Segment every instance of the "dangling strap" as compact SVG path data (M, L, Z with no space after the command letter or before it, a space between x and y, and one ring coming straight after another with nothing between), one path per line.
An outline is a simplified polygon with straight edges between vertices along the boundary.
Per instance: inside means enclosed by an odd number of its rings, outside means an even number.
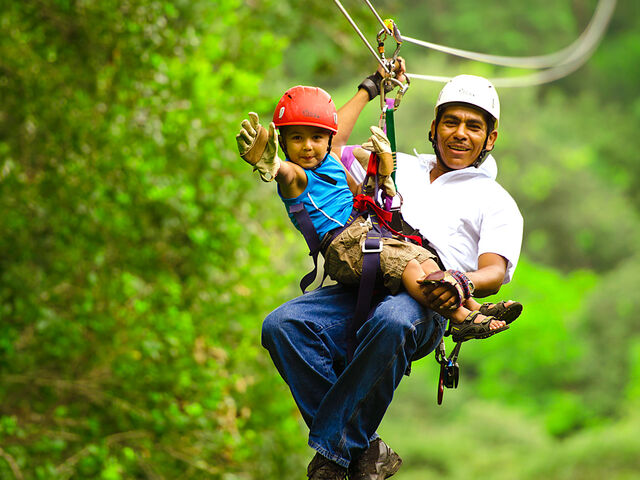
M293 215L304 237L309 249L309 254L312 258L314 263L314 268L301 279L300 286L302 293L306 293L306 289L310 286L317 277L318 264L318 256L330 243L337 236L363 214L354 208L344 226L332 230L325 235L323 239L320 239L312 222L309 212L304 208L304 204L302 202L288 206L288 211ZM318 288L322 286L327 276L325 272Z
M314 227L310 216L308 212L304 207L303 202L288 206L289 213L293 215L304 237L309 249L309 255L313 258L314 266L313 270L305 275L300 282L300 288L304 294L307 289L315 279L317 275L317 260L320 249L321 241ZM323 276L322 282L325 281Z
M388 98L386 101L385 124L387 137L388 137L393 158L394 166L393 173L391 175L397 190L396 179L396 174L397 160L395 131L394 112L394 103L393 99Z

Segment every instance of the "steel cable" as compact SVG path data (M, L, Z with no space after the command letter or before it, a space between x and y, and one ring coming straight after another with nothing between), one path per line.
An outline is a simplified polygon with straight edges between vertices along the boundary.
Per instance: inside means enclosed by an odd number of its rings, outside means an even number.
M536 85L550 82L566 76L576 70L586 62L600 42L615 10L616 0L599 0L592 18L585 29L578 38L567 47L554 53L540 56L514 57L492 55L458 49L416 39L402 35L402 40L417 45L471 60L501 66L517 68L538 69L543 71L515 77L502 77L490 79L496 86L505 87L520 87ZM379 63L384 64L377 55L358 27L338 0L334 1ZM445 82L452 78L446 76L426 75L407 73L408 78L440 82ZM384 22L369 0L364 0L386 33L390 34Z

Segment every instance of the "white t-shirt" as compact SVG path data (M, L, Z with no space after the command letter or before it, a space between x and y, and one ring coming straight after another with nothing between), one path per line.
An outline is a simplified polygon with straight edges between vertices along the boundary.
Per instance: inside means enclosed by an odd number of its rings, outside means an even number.
M415 156L397 152L396 185L403 199L402 212L404 218L410 225L419 230L437 252L446 268L464 271L474 271L478 269L478 257L484 253L496 253L507 259L508 263L503 283L508 283L511 279L519 258L523 232L523 218L515 202L508 192L496 182L497 166L494 158L489 154L479 168L470 167L445 173L430 183L430 172L436 163L435 155L419 154ZM364 177L364 168L356 161L349 164L345 163L356 180L361 182Z

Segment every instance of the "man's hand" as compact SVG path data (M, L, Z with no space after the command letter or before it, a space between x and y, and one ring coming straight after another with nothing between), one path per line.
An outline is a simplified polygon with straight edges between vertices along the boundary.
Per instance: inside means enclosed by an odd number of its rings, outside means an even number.
M366 90L369 96L369 100L371 100L380 94L380 84L382 80L386 75L386 73L382 66L379 63L375 73L365 78L358 86L358 88ZM393 77L404 84L408 80L404 75L406 71L404 58L398 56L396 60L393 64ZM394 82L385 84L385 93L388 93L398 85Z
M437 285L433 284L421 284L421 288L428 305L435 311L445 311L443 312L454 310L459 307L459 296L454 286L446 284Z
M403 57L397 57L393 65L393 69L394 77L401 82L406 82L406 78L404 74L406 73L406 66L405 61ZM382 65L378 64L377 72L382 76L384 76L385 72Z
M461 306L464 301L471 296L468 279L463 273L453 270L442 271L438 270L429 274L418 280L419 285L423 288L423 292L428 303L435 309L448 309L452 310ZM464 281L466 284L460 283Z
M268 133L259 122L259 116L254 112L249 112L249 120L243 120L241 124L241 130L236 136L239 153L246 162L254 166L254 171L258 170L263 181L272 181L276 176L280 166L280 160L277 155L277 135L274 122L270 123Z

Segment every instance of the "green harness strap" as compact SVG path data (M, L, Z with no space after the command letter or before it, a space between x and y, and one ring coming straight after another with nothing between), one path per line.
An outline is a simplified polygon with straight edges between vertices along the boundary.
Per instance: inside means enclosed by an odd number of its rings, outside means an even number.
M396 147L395 128L394 115L393 100L391 100L391 106L387 105L386 111L384 113L385 117L386 133L389 140L392 153L393 161L393 171L391 177L397 190L396 180L395 182L396 176L397 161L396 158Z

